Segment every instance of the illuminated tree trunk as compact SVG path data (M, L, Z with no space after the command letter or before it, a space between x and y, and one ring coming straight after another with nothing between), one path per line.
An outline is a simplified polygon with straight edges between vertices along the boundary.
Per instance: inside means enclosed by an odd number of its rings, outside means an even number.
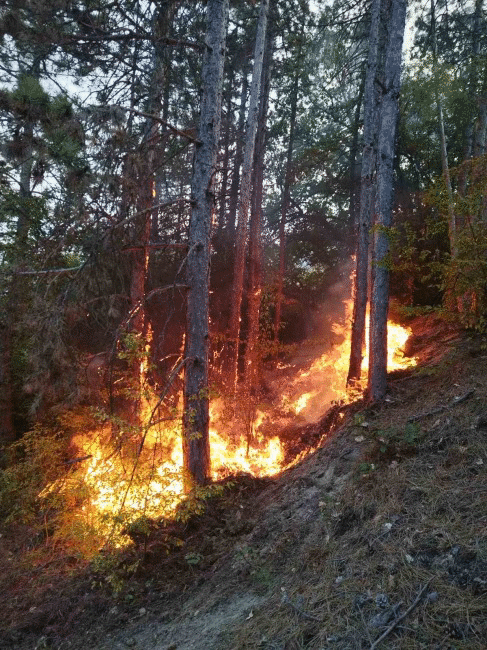
M148 345L149 325L145 305L146 282L149 265L149 244L154 218L152 207L155 203L156 191L155 186L156 144L160 134L160 126L158 122L149 118L145 124L142 146L143 157L139 179L138 197L136 202L137 216L134 221L134 249L132 253L132 261L130 295L133 313L130 324L130 331L138 337L140 346L131 364L131 378L132 382L129 421L131 425L142 426L141 409L147 366L145 359ZM167 77L168 67L166 49L163 39L167 38L170 25L182 0L168 0L160 3L153 20L154 49L153 53L152 72L147 111L151 115L158 115L162 111L164 91L167 85Z
M365 325L368 291L369 245L369 233L371 225L376 165L376 156L378 125L378 91L376 80L378 64L380 15L381 0L373 0L371 7L371 20L369 42L369 49L365 84L364 105L364 141L361 170L360 206L357 227L356 262L353 297L354 301L351 337L351 348L349 370L347 380L347 385L351 385L360 379L361 373L365 335Z
M244 369L244 390L243 401L248 411L246 420L247 432L247 437L249 444L252 432L253 410L252 392L257 385L258 366L259 362L257 351L258 344L262 285L262 207L267 118L271 77L273 41L273 37L269 31L262 74L263 75L259 117L259 126L256 138L251 222L250 223L249 256L248 320L248 330Z
M191 192L192 208L189 229L189 249L187 259L187 272L188 298L187 304L186 359L184 391L183 436L183 455L187 487L206 483L210 477L208 366L209 340L209 276L211 224L215 206L214 183L220 130L222 86L228 5L228 0L207 0L207 32L205 41L206 49L202 72L202 94L199 133L195 151Z
M384 398L387 386L387 321L389 294L389 270L388 266L389 244L389 229L392 222L393 178L393 169L400 83L402 52L406 15L406 0L392 0L387 48L386 53L383 96L381 104L377 162L377 230L375 234L375 274L371 299L369 358L368 397L373 401Z
M269 0L261 0L256 39L250 97L246 131L246 136L240 188L234 270L231 310L229 326L229 337L231 344L230 350L231 354L230 369L235 389L238 381L238 363L241 311L245 260L248 235L248 217L251 194L251 183L255 144L258 121L261 81L266 35L267 19Z

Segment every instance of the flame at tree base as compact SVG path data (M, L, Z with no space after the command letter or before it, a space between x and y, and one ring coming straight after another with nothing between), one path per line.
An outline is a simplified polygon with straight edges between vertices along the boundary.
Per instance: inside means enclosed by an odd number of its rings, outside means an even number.
M92 533L96 531L100 540L110 537L114 545L126 544L130 538L121 534L127 527L144 518L173 517L177 511L177 507L184 497L183 465L180 420L176 420L152 427L142 435L126 435L124 444L115 453L110 425L72 439L83 460L73 466L68 478L48 487L41 495L45 497L57 491L73 492L78 495L75 499L76 521ZM251 443L232 429L232 424L225 420L223 399L213 400L211 407L210 443L213 480L217 480L243 472L259 477L275 475L284 469L285 449L275 430L297 418L306 421L317 421L332 403L346 403L353 399L345 387L350 351L347 326L334 325L334 334L342 340L294 376L287 379L274 379L274 391L282 396L278 416L273 408L257 411ZM415 365L415 360L406 358L401 351L411 331L399 325L388 323L389 345L388 370ZM147 413L151 412L150 404L146 404ZM367 354L363 362L367 367Z

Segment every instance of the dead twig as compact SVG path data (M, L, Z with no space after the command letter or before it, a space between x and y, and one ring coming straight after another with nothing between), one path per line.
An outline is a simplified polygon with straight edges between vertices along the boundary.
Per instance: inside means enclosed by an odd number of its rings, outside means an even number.
M453 398L453 400L449 403L451 404L443 405L431 411L420 414L415 415L408 418L408 422L413 422L424 418L432 415L436 415L445 411L461 403L469 398L475 391L475 389L471 389L463 395L458 397Z
M93 457L90 453L90 455L86 455L82 457L80 457L66 461L62 464L67 465L71 465L87 460L92 458Z
M127 107L119 106L123 110L125 110L141 117L152 120L161 124L165 126L174 134L186 139L195 144L201 145L202 144L200 140L196 138L190 133L186 131L181 130L175 127L162 118L157 115L152 114L141 111L131 108Z
M429 587L430 581L428 581L420 590L416 598L410 606L401 616L397 617L394 621L370 646L369 650L375 650L382 641L396 628L398 624L408 616L417 606L421 600L424 594Z
M294 603L292 601L289 597L285 589L282 589L282 595L281 600L282 604L289 605L293 611L295 611L297 614L306 619L311 620L322 623L324 619L321 619L310 614L303 610L298 606Z

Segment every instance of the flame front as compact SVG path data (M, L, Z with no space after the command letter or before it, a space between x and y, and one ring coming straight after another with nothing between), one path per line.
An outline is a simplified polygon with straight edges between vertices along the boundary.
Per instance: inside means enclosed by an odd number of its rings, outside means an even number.
M106 425L99 430L77 436L73 441L82 457L62 487L51 485L44 493L74 484L85 494L79 513L87 525L107 536L115 518L120 522L132 522L142 515L149 517L171 516L184 494L182 468L183 464L180 419L150 427L143 437L134 434L122 451L114 452L111 428ZM285 460L284 447L276 433L283 426L297 416L307 421L317 420L333 402L352 400L345 387L350 353L349 323L352 305L349 300L345 325L334 325L334 336L342 339L301 371L290 376L293 370L292 363L279 366L273 379L275 392L282 395L281 405L263 410L257 410L248 436L241 436L224 417L224 404L220 398L212 402L210 412L211 427L209 432L213 480L217 480L243 471L254 476L270 476L282 471ZM405 359L402 350L410 333L409 329L388 322L388 370L415 365L415 359ZM147 420L153 409L148 400L145 405ZM288 377L280 380L276 374L282 370ZM364 368L368 367L367 351L364 360Z

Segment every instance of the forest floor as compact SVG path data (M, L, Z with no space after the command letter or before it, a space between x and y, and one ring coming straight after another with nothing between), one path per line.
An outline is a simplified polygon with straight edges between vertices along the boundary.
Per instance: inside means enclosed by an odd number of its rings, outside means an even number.
M297 433L304 439L316 440L334 424L334 430L315 451L277 477L264 479L239 476L221 497L209 499L205 512L184 524L155 524L150 535L103 566L85 565L54 548L47 551L21 526L0 529L0 648L20 650L263 650L325 650L394 649L479 650L487 648L487 337L463 332L431 315L413 320L408 352L418 358L417 367L390 375L387 400L371 407L360 401L341 409L340 421L326 413L315 425L302 426Z

